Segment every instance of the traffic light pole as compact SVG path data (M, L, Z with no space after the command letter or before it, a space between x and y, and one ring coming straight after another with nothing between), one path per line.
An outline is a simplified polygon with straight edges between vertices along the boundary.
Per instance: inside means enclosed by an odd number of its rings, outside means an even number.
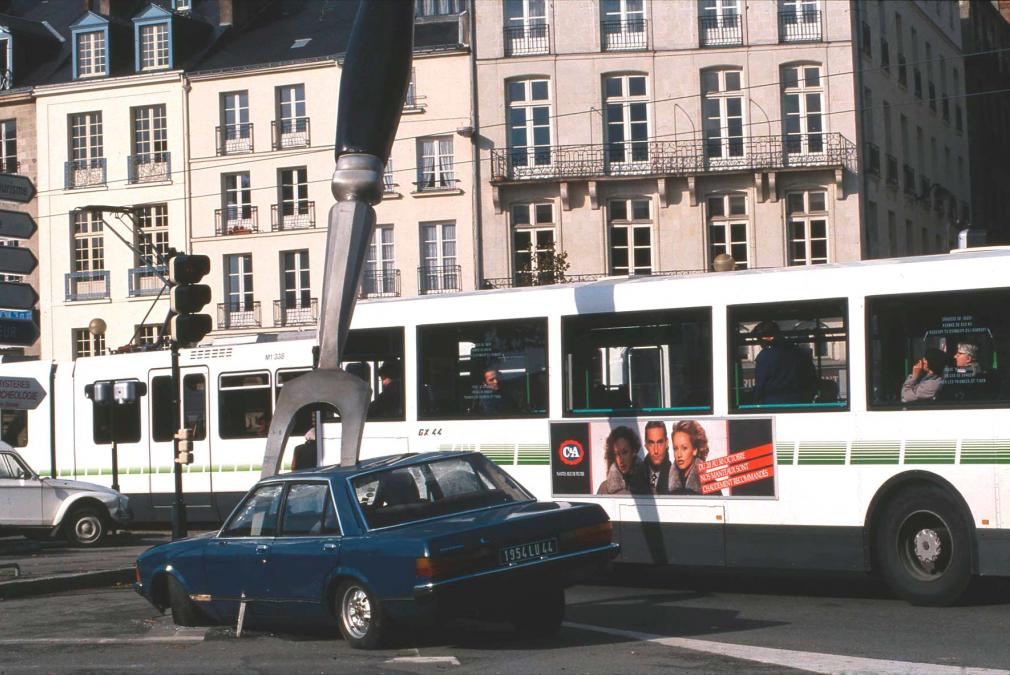
M186 538L187 534L187 526L186 507L183 495L182 472L182 464L178 461L180 450L180 440L177 434L173 434L173 456L175 491L175 498L172 508L172 539ZM173 429L179 429L181 425L180 410L180 386L181 382L179 360L179 344L174 338L171 342L171 363L172 397L173 401L172 408Z

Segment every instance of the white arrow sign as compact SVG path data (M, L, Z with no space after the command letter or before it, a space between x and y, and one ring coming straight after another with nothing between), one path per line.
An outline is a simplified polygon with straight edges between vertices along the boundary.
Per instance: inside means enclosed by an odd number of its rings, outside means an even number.
M24 377L0 377L0 409L33 410L42 402L46 395L45 391L36 379Z

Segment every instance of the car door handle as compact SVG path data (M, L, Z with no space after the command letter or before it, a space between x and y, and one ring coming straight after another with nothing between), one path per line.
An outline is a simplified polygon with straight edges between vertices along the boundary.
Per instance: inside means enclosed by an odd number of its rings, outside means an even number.
M268 545L262 545L256 545L255 552L258 554L266 553L270 550L270 546Z
M326 543L322 545L322 550L328 552L336 551L338 547L336 543Z

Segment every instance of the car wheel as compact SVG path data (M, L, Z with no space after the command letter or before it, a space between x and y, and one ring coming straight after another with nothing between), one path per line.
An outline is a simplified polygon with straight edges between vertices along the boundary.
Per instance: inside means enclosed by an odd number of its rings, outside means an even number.
M513 608L510 620L517 633L525 637L550 637L557 633L564 619L566 603L564 589L559 587L543 588L534 593L529 593L519 600Z
M341 633L350 646L357 649L373 649L381 645L385 630L385 623L381 609L373 593L364 585L356 581L349 581L341 584L335 596L336 612Z
M935 486L903 491L885 507L876 533L875 548L881 573L896 595L914 604L941 606L952 604L960 597L970 580L971 568L971 535L960 507L947 492Z
M73 545L87 547L95 546L102 542L108 532L107 522L102 512L97 507L85 506L73 510L66 519L64 526L64 533L68 541Z
M197 626L203 621L204 616L200 609L193 603L182 584L174 577L168 575L167 582L168 596L173 622L178 626L188 627Z

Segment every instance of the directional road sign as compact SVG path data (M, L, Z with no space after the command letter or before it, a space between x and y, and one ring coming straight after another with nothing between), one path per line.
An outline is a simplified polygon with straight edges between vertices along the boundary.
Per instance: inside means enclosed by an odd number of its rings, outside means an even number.
M38 295L34 288L28 284L9 282L0 282L0 307L16 309L32 309L38 300Z
M0 320L0 344L7 345L30 346L34 344L39 336L39 329L34 321L14 320Z
M6 210L0 210L0 237L6 237L26 239L31 237L36 230L36 224L31 215L25 212Z
M30 249L13 246L0 246L0 272L5 272L11 274L29 274L34 270L37 265L37 259Z
M46 396L46 392L35 378L24 377L0 377L0 408L5 409L31 410L36 408Z
M9 174L0 174L0 200L5 200L20 203L29 203L35 194L35 187L28 177L19 175Z

